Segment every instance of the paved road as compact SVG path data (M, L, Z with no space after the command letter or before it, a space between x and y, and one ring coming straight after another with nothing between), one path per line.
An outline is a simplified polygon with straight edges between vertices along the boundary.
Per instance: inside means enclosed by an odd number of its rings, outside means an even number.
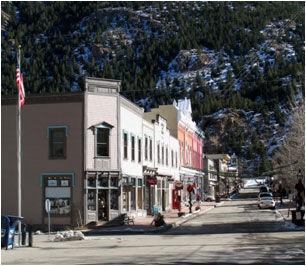
M21 248L7 251L3 250L1 256L2 264L92 264L188 264L301 264L305 263L305 232L292 230L286 226L274 210L261 210L256 207L255 191L245 190L238 198L231 201L227 201L221 206L214 209L208 213L189 221L180 227L173 229L165 234L157 235L131 235L92 237L82 241L60 242L47 242L47 236L35 236L35 248Z

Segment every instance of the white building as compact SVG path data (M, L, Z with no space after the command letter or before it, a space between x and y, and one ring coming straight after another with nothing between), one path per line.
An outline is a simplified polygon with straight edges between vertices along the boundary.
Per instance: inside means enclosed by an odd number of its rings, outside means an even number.
M142 122L143 118L143 109L134 104L122 96L120 96L120 117L121 139L121 160L122 182L121 208L123 213L128 213L135 217L141 217L146 216L146 212L144 211L143 196L144 187L143 172L143 127Z

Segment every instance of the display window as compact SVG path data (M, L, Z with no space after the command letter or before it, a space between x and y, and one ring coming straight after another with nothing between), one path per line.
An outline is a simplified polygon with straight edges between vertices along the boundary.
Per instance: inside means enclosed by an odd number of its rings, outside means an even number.
M136 210L136 180L135 178L131 178L131 183L133 184L133 188L131 192L130 191L131 195L131 208L132 210Z
M142 188L143 184L142 179L138 179L137 195L138 199L137 201L137 205L138 209L142 209L142 205L143 201L142 192L143 189Z
M71 212L71 176L45 176L44 182L45 186L44 197L44 201L49 198L51 205L50 214L53 215L69 215Z

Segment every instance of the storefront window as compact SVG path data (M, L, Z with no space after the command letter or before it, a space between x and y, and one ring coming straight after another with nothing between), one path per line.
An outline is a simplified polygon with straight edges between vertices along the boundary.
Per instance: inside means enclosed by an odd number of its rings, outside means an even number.
M118 210L118 195L119 197L118 190L116 189L111 189L110 192L110 209L114 210Z
M51 206L50 214L57 215L66 215L70 214L71 210L71 176L46 176L45 179L45 200L48 199L50 200Z
M87 185L89 187L95 187L96 185L96 177L94 176L88 176L88 180Z
M88 207L88 210L96 210L96 190L88 190L87 198L88 204L87 203Z
M157 180L157 203L158 207L161 207L162 205L162 182L161 180Z
M138 179L137 195L138 197L138 209L142 209L142 199L143 201L142 196L142 179Z
M98 181L98 186L101 187L108 187L108 174L103 174L99 176Z
M131 178L131 183L133 184L133 188L131 192L131 208L132 210L136 210L136 180L135 178Z
M116 176L111 176L110 182L110 186L113 187L118 187L118 177Z
M124 192L123 190L122 195L122 209L126 211L128 210L128 192ZM127 182L127 178L123 178L123 184Z

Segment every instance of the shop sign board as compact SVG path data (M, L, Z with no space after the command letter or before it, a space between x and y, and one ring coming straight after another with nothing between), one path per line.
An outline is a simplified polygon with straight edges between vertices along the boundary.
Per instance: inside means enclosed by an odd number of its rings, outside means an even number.
M157 177L148 177L146 180L147 185L156 185L157 183Z
M123 192L129 192L133 191L133 183L124 183L123 186Z
M175 183L175 188L178 189L183 189L183 182L179 180L176 180Z

